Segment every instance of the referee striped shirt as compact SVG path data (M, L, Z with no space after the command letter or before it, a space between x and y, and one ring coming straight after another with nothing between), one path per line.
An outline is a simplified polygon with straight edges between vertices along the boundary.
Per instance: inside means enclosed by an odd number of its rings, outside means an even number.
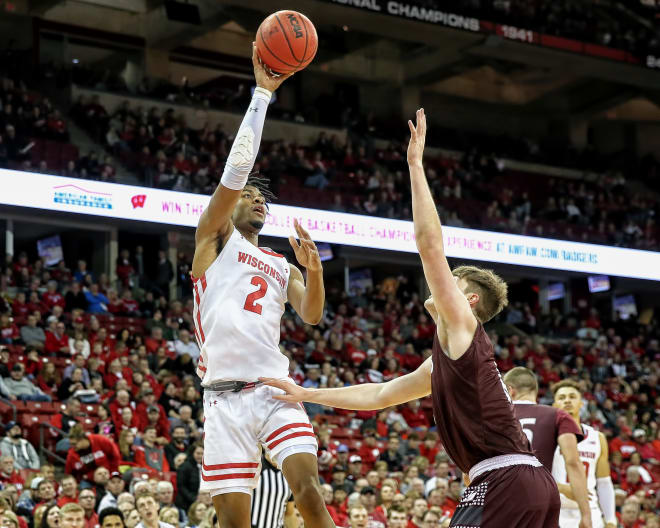
M282 528L285 510L291 494L290 488L281 471L278 470L264 458L262 458L262 467L260 477L256 487L253 491L252 495L251 512L251 524L252 528Z

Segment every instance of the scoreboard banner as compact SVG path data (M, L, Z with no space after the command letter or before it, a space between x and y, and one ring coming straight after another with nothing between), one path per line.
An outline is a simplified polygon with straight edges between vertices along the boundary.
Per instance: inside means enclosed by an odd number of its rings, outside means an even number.
M149 222L170 226L196 227L200 217L211 197L204 195L0 169L0 204L10 206L118 219ZM449 257L531 267L618 276L660 281L660 253L584 243L446 226L443 230L445 251ZM271 203L262 235L285 238L294 233L293 224L295 218L307 229L315 241L374 249L417 253L413 222L276 204Z
M326 2L392 16L444 26L467 31L494 34L507 39L594 57L602 58L647 67L653 69L660 68L660 58L650 55L646 57L639 57L622 50L561 37L539 33L525 28L499 24L460 14L415 5L404 1L394 0L321 0Z

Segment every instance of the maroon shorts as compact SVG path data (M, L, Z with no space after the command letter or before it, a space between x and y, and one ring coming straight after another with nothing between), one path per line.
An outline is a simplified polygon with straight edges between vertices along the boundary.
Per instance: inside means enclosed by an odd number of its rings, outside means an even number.
M465 491L452 519L450 527L459 528L557 528L560 508L560 499L556 483L550 473L543 467L536 467L528 465L516 465L488 472L476 478Z

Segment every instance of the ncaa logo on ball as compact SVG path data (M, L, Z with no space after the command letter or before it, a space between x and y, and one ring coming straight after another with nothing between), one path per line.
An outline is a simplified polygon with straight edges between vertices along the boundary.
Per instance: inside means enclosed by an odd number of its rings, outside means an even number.
M296 38L302 38L303 36L302 28L295 15L290 13L287 16L287 17L292 27L295 34Z

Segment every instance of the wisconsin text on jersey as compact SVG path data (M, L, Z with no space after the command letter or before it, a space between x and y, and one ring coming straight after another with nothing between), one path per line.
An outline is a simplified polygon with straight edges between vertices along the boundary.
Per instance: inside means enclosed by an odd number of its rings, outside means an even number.
M243 263L247 265L250 265L258 270L263 272L264 274L276 279L282 289L286 288L286 278L281 276L279 272L268 264L257 258L252 255L239 251L237 259L239 263Z

